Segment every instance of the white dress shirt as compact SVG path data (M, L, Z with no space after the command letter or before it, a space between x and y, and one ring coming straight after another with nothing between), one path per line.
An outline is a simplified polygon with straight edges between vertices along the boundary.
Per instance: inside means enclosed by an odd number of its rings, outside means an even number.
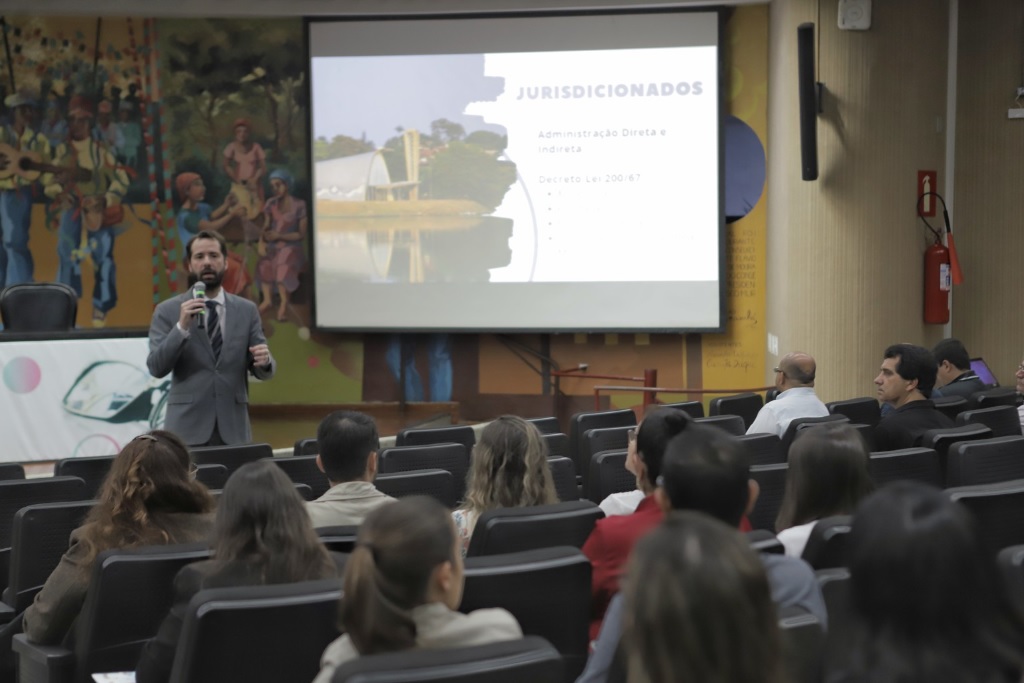
M776 399L765 404L759 412L756 418L747 431L747 434L760 433L775 433L781 438L793 419L808 417L823 417L829 414L827 407L819 400L812 387L795 387L782 392Z

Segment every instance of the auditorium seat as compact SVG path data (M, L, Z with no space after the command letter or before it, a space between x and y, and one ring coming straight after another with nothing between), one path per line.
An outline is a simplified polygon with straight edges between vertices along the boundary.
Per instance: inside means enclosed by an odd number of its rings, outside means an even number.
M338 553L350 554L354 548L359 529L358 525L344 525L340 526L320 527L315 529L315 531L321 541L330 551Z
M395 447L383 449L378 456L378 472L382 474L428 469L444 469L453 475L455 500L460 502L465 494L466 480L470 464L471 447L467 448L464 444L452 442L411 446Z
M944 476L942 464L936 451L931 448L916 447L905 449L871 452L867 468L877 487L893 481L911 480L926 483L940 488L944 486Z
M191 447L191 451L194 462L198 465L214 463L224 465L228 470L229 476L236 470L244 464L266 458L273 457L273 450L270 444L264 443L245 444L199 447Z
M619 426L621 427L600 428L587 430L584 435L585 461L588 465L587 471L583 473L583 491L585 497L593 498L589 490L591 479L592 469L591 465L596 454L608 451L625 451L628 447L629 439L628 435L630 431L635 430L637 426Z
M947 469L947 454L951 444L962 441L980 440L992 438L992 431L987 426L970 424L949 428L927 430L921 437L919 446L927 448L932 448L937 452L944 477Z
M496 509L483 512L476 523L467 551L467 557L517 552L545 547L563 546L582 547L597 520L605 516L600 508L591 501L581 500L549 505Z
M570 547L552 547L522 552L467 558L465 562L465 585L460 610L465 613L482 608L504 608L514 615L526 636L540 636L550 642L562 655L567 680L574 680L586 663L589 640L588 634L591 606L591 563L580 550Z
M746 533L746 535L751 546L755 551L762 553L777 554L781 555L785 554L785 547L775 534L766 529L755 529Z
M974 424L981 424L989 427L995 437L1014 436L1018 437L1022 435L1020 419L1017 409L1013 406L1005 405L997 405L990 407L964 411L958 414L955 421L957 425Z
M969 408L969 402L967 398L960 396L943 396L931 399L935 408L951 419L955 421L959 413Z
M783 463L777 464L751 466L750 471L750 477L759 483L760 493L748 518L753 529L766 529L774 532L776 519L780 509L785 490L785 485L788 468L788 464Z
M543 417L527 418L526 421L534 425L542 435L555 434L561 433L562 431L558 417Z
M745 434L746 430L743 418L737 415L716 415L692 419L696 423L721 429L734 436L741 436Z
M188 563L210 558L207 544L197 544L154 546L125 550L108 550L99 555L93 568L86 598L72 631L73 650L60 646L42 646L30 642L24 634L14 636L13 648L18 655L19 681L71 682L82 683L91 680L92 673L134 670L144 643L154 636L174 601L173 580L178 571Z
M612 427L633 427L637 425L636 414L630 409L596 412L586 412L574 414L570 420L569 443L569 453L574 462L578 474L584 478L588 475L590 456L585 438L586 432L592 429L598 429Z
M580 499L574 463L567 457L549 457L547 461L553 478L555 487L560 501L564 502L578 500Z
M308 485L312 491L313 499L318 498L324 494L330 487L327 475L319 469L316 462L318 455L274 457L268 459L282 469L294 483L300 483Z
M592 456L588 481L590 486L586 492L586 497L595 503L599 504L610 494L631 491L637 489L636 476L625 468L627 450L610 450L596 453Z
M343 664L335 672L331 683L561 683L564 679L562 659L557 650L540 637L527 637L523 639L470 647L430 650L413 650L396 653L364 656Z
M704 403L700 401L686 401L673 403L657 404L650 406L648 410L654 410L660 408L668 408L681 410L692 418L705 417Z
M718 397L709 402L709 416L724 415L736 415L741 417L744 423L744 432L750 427L764 403L762 396L752 392L748 392L728 396Z
M947 455L947 463L945 484L947 488L994 483L1024 478L1024 436L1018 435L979 440L957 442L950 446Z
M297 440L294 444L293 449L293 455L296 456L317 455L319 452L319 447L317 439L315 438L305 438Z
M825 632L823 626L814 615L798 607L792 606L780 609L779 622L784 667L787 673L786 680L790 683L821 683L825 641Z
M15 480L22 480L26 479L24 466L18 463L0 463L0 481Z
M776 464L786 462L786 452L782 449L781 440L775 433L756 433L738 436L737 439L742 442L748 453L750 465Z
M460 501L456 491L456 481L454 476L450 471L442 469L421 469L387 473L379 472L374 481L376 488L383 493L395 498L400 498L411 495L426 495L434 498L447 508L454 509Z
M86 496L92 499L96 496L113 463L115 456L72 457L56 461L54 465L54 476L63 476L80 477L86 484Z
M862 423L850 423L850 426L860 434L863 439L868 450L870 451L874 449L875 445L874 426Z
M987 408L1000 405L1010 406L1015 407L1020 405L1020 397L1014 387L997 387L979 391L972 394L968 402L967 409L971 410Z
M207 463L209 464L196 465L196 480L203 484L210 490L222 490L227 480L229 475L227 467L223 465L214 463Z
M824 599L828 621L829 639L842 647L849 629L851 608L849 592L850 586L850 574L848 569L844 567L820 570L815 571L816 578Z
M77 314L78 296L68 285L52 282L14 284L0 290L0 320L2 320L5 332L62 332L74 329Z
M881 421L880 407L877 399L872 397L861 397L851 399L829 402L825 404L830 414L840 414L845 416L853 423L866 424L874 427Z
M561 456L566 457L570 457L570 453L568 436L562 433L547 433L541 435L547 447L547 456L552 457Z
M1024 545L1015 545L1001 549L997 556L997 561L1007 585L1008 592L1018 605L1024 605Z
M848 515L837 515L820 519L813 527L809 536L801 557L815 570L843 567L847 566L847 545L852 525L852 517Z
M790 421L790 422L781 438L783 450L788 454L789 449L798 433L804 429L812 428L816 426L841 423L847 424L851 422L846 415L840 414L830 414L830 415L819 417L812 417L796 418Z
M225 681L244 681L248 683L278 683L282 681L311 681L320 672L319 660L325 648L338 636L337 613L341 592L340 579L295 583L209 589L198 592L191 600L186 611L170 677L170 681L187 681L191 683L221 683Z
M1024 544L1024 479L999 483L951 488L946 490L951 499L964 505L973 513L977 520L979 532L984 544L994 556L1002 549L1014 545Z
M476 440L475 430L470 426L464 425L433 428L407 428L400 431L397 435L395 445L400 447L405 446L420 446L444 443L458 443L463 445L469 454L472 450Z

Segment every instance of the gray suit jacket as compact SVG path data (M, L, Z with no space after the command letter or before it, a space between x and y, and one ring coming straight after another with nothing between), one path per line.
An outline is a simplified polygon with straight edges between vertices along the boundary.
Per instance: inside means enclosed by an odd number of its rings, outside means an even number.
M248 347L266 343L256 305L246 299L225 293L225 326L220 360L216 360L206 331L191 326L187 337L177 326L181 303L192 295L189 291L161 303L155 308L149 332L149 353L146 364L152 376L159 377L172 373L171 386L168 398L165 428L178 434L189 445L206 444L211 437L215 423L223 441L228 444L247 443L252 439L248 410L247 371L261 379L272 378L277 364L272 358L269 368L250 366Z

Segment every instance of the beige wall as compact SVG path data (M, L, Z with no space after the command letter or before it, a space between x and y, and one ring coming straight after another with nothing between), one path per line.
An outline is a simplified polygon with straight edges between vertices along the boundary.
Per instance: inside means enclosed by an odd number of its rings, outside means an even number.
M892 3L874 2L872 29L863 33L837 29L837 2L810 0L774 0L770 9L768 267L768 332L779 336L779 353L803 349L818 358L818 392L825 401L874 394L873 380L885 346L898 341L930 345L942 337L942 327L922 323L922 284L924 233L915 216L916 170L938 169L940 187L944 179L946 75L948 8L946 0L908 0ZM814 183L800 180L795 28L804 21L817 22L820 45L818 79L826 85L825 111L818 124L820 179ZM773 368L779 358L769 352L765 368Z
M1021 31L1024 8L1019 0L961 0L959 13L957 125L954 228L966 282L955 292L953 329L972 354L984 356L1002 384L1012 384L1013 373L1024 352L1024 285L1018 271L1024 252L1024 120L1007 120L1007 109L1014 106L1015 89L1024 83L1024 35Z

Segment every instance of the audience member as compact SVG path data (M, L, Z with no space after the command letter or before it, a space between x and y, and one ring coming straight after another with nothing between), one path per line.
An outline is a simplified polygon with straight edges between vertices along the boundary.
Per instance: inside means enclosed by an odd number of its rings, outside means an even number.
M503 609L481 609L465 615L455 611L461 601L464 577L459 538L449 513L440 503L428 497L412 496L375 510L369 514L360 529L356 546L347 564L339 615L343 635L326 648L321 661L321 671L313 683L329 683L337 666L360 656L419 648L438 649L479 645L522 637L521 629L513 616Z
M386 503L392 503L394 499L377 490L373 483L377 473L379 444L377 427L372 417L355 411L341 410L332 413L323 419L318 427L317 438L319 452L316 463L327 477L331 488L317 499L305 504L314 527L359 525L369 512Z
M1024 360L1022 360L1017 369L1015 374L1016 384L1016 390L1018 394L1024 393ZM1021 424L1022 432L1024 432L1024 403L1018 409L1019 419Z
M720 521L698 512L671 512L660 526L639 541L631 558L624 586L626 619L623 641L628 662L628 680L649 682L694 681L725 683L783 683L780 633L764 566L743 536Z
M886 349L880 372L874 381L880 401L893 405L894 410L882 419L874 430L875 448L880 451L893 450L918 446L922 434L931 429L954 427L953 421L935 408L930 398L937 374L937 367L934 357L930 351L922 347L909 344L895 344Z
M285 473L272 461L258 461L243 465L229 478L219 502L215 518L211 559L183 567L175 578L175 602L156 635L144 648L135 673L138 683L168 682L187 607L192 597L202 589L299 582L339 576L340 569L317 536L304 512L303 501Z
M477 521L482 513L493 509L553 504L559 501L546 456L546 447L540 433L534 425L517 416L505 415L496 419L484 428L475 446L467 480L467 491L463 506L452 513L456 528L461 541L461 554L464 556Z
M157 430L138 436L127 444L116 457L98 495L99 500L89 513L84 524L71 534L70 546L24 616L24 630L30 640L42 644L58 644L67 635L84 602L94 562L98 554L108 549L195 542L208 539L211 530L214 501L205 486L195 481L189 450L178 436L166 431Z
M796 438L789 451L785 492L776 525L778 539L783 543L787 556L801 557L811 531L820 519L836 515L851 515L860 500L874 490L874 484L868 471L869 451L860 433L848 424L835 424L803 430Z
M750 478L747 454L743 444L723 430L701 424L691 424L667 444L655 497L659 506L666 514L673 510L691 510L708 514L732 527L739 526L756 502L759 491L758 483ZM759 556L766 573L773 602L779 607L796 606L814 615L824 627L828 625L824 601L814 573L804 561L784 555L763 553ZM596 683L606 681L623 629L623 594L618 594L612 598L592 654L583 673L576 683ZM635 580L642 581L645 577L639 576Z
M847 626L830 644L827 681L849 683L888 681L974 681L992 683L1019 683L1024 673L1024 623L1017 604L1010 599L993 557L980 540L977 525L967 509L951 501L944 492L917 482L899 482L887 485L861 502L856 511L849 541L850 598Z
M970 367L970 357L962 342L954 338L946 338L937 343L932 351L937 364L936 387L941 389L941 395L946 397L953 396L961 396L968 399L973 393L984 389L985 385L976 373Z
M670 440L685 429L691 420L683 411L671 408L660 408L650 412L630 434L627 453L627 467L636 474L637 486L645 495L633 514L599 519L582 549L592 564L592 589L591 638L596 637L610 600L619 590L619 582L629 555L638 539L662 521L663 514L653 496L657 479L661 472L663 455Z
M814 389L816 370L816 363L810 355L800 352L794 352L783 357L775 369L775 386L780 392L775 400L766 402L747 431L748 434L761 433L773 433L782 438L792 420L798 418L824 417L829 414L827 407L816 395Z

